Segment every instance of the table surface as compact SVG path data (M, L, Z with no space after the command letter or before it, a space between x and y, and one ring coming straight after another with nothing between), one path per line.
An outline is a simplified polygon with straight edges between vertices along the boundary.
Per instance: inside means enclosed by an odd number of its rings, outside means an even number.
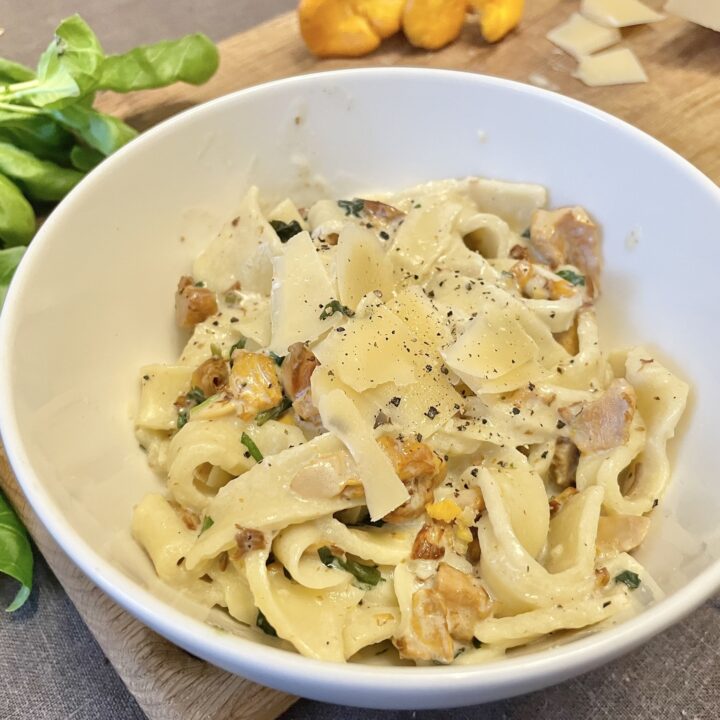
M441 716L456 720L467 718L553 720L683 718L708 720L720 717L720 597L715 598L677 626L626 657L568 683L518 698L479 707L443 712ZM20 612L0 618L0 720L24 720L31 717L40 720L144 720L145 716L128 692L41 557L37 556L36 582L30 600ZM0 22L6 30L0 41L0 55L33 64L48 41L59 19L79 11L97 32L107 51L118 52L132 45L199 30L218 40L239 32L295 5L294 0L175 0L170 4L163 0L47 0L43 2L13 2L4 8ZM284 715L285 720L347 718L362 720L368 718L424 720L440 716L437 712L391 712L365 711L301 700ZM0 579L0 606L8 606L14 587Z

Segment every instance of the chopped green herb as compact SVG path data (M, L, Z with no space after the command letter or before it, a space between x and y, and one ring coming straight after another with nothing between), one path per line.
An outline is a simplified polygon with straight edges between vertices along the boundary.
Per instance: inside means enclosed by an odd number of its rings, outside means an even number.
M322 312L319 317L322 320L328 319L337 312L339 312L349 317L354 317L354 312L342 304L337 300L332 300L326 304Z
M187 409L183 408L178 413L176 424L177 430L181 429L188 423L189 417Z
M353 575L362 585L375 586L383 579L377 567L373 565L366 565L353 560L340 558L334 555L328 547L325 546L318 549L318 555L322 563L328 567L335 567L346 571Z
M212 343L210 347L213 358L214 357L222 358L222 351L220 347L216 344Z
M270 350L269 355L278 366L281 366L285 358L285 356L280 356L275 353L271 351Z
M641 582L639 575L629 570L625 570L616 576L614 579L616 583L622 583L626 585L630 590L634 590L638 588Z
M364 210L364 200L356 198L352 200L338 200L337 205L345 211L346 216L352 215L359 218L361 212Z
M523 238L530 239L531 235L531 232L530 227L528 227L521 234Z
M261 426L270 420L275 420L285 413L292 406L292 402L288 397L284 397L280 404L268 410L259 413L255 419L257 425Z
M241 442L247 449L251 456L255 461L259 463L263 460L263 456L261 452L253 440L247 434L243 432L241 438Z
M194 283L194 287L200 288L204 288L206 287L206 283L203 281L198 281Z
M223 396L220 392L207 398L203 401L193 407L190 408L190 413L192 414L205 407L211 404Z
M186 400L194 405L198 405L202 403L207 399L203 391L199 388L195 387L189 391L186 395Z
M564 269L557 271L557 275L565 280L575 286L586 286L585 277L568 269Z
M482 646L482 642L476 638L474 636L472 639L472 644L474 648L478 649Z
M212 527L214 523L213 519L209 516L205 516L203 520L200 532L200 534L204 533L207 530L211 527Z
M257 627L262 630L266 634L272 636L277 637L277 632L264 615L261 610L258 609L257 617L256 622Z
M229 351L229 358L231 366L232 366L233 361L232 357L235 350L244 349L246 344L246 338L242 337L234 344L233 344Z
M280 239L281 243L286 243L291 238L302 231L302 228L298 221L294 220L288 223L281 220L270 220L270 224L273 228Z

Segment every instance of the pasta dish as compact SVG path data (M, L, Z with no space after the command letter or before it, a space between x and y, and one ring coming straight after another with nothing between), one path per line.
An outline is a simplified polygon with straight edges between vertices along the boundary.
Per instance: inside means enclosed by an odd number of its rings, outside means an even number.
M684 409L689 389L646 347L607 351L600 343L594 305L601 293L601 229L582 207L547 208L547 190L537 185L472 178L434 182L390 195L321 201L302 209L289 200L263 209L257 188L250 188L237 212L179 281L175 299L176 322L190 334L179 361L143 367L136 433L151 465L167 486L147 496L135 508L131 529L164 583L311 658L342 662L389 651L398 661L420 664L478 663L532 643L556 640L559 632L595 628L619 622L659 598L661 591L630 552L643 542L670 475L666 446Z

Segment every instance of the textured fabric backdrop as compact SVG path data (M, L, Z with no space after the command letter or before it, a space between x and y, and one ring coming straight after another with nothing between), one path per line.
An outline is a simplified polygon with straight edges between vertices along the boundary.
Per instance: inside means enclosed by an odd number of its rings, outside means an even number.
M717 720L720 716L720 596L685 621L626 658L563 685L509 701L453 711L407 712L364 711L301 700L282 717L286 720L427 720L431 718L501 720L662 720L672 718L695 720ZM45 563L38 557L35 588L27 605L19 612L9 616L0 611L0 720L144 720L144 715L121 682ZM0 23L7 31L0 39L0 55L33 64L48 42L59 19L79 11L98 32L107 50L117 52L139 43L199 30L218 39L243 30L293 6L295 0L71 0L1 0ZM14 593L10 583L0 579L0 608L8 605Z

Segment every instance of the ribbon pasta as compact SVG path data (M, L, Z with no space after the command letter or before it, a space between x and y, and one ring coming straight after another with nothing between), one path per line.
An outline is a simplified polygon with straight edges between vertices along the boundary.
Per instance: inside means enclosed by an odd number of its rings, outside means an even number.
M266 211L256 187L249 190L232 221L223 227L178 286L175 317L192 332L178 361L143 366L135 434L167 488L139 500L131 528L162 581L208 608L224 608L229 617L313 658L342 663L376 653L397 661L472 664L494 661L521 646L542 646L558 630L585 632L621 621L661 597L661 590L630 552L641 543L671 475L667 449L687 401L688 387L645 347L606 354L593 307L599 289L600 229L581 207L546 211L547 192L538 185L469 178L434 182L389 195L321 201L302 209L288 199Z

